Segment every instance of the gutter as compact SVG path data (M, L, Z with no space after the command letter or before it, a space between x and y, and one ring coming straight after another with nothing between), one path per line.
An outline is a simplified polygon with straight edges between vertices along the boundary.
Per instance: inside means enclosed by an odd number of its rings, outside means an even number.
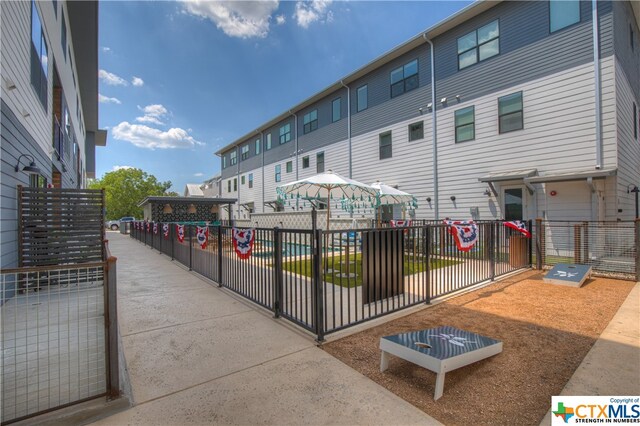
M595 92L595 108L596 140L596 160L595 169L601 169L603 166L603 152L602 129L601 91L600 59L599 44L599 31L598 27L599 19L598 20L597 0L592 0L593 53Z
M349 174L349 179L353 179L352 166L352 145L351 122L351 109L350 94L350 90L349 86L344 83L344 80L341 80L340 83L343 87L347 89L347 119L348 147Z
M437 142L437 126L435 90L435 65L434 46L431 40L427 38L427 33L423 33L423 38L430 46L431 85L432 113L432 140L433 162L433 169L434 207L435 219L439 220L439 192L438 175Z

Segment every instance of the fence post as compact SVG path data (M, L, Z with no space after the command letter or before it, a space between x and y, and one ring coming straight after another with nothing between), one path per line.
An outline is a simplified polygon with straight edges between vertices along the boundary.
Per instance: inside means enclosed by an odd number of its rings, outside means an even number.
M425 275L426 273L426 304L431 304L431 265L430 267L431 258L430 247L431 241L430 241L432 233L430 232L431 228L428 224L427 226L423 227L424 232L423 255L426 260Z
M273 305L274 317L279 318L281 313L282 305L282 284L283 286L282 277L282 235L278 227L274 227L273 231L274 235L274 244L273 248L274 260L274 268Z
M635 222L636 240L636 282L640 282L640 219L636 218ZM636 196L638 195L637 193Z
M120 394L119 373L118 329L117 312L117 271L116 267L117 257L111 256L107 246L107 259L104 266L105 298L106 309L105 310L105 316L107 353L107 391L110 399L118 398Z
M324 322L322 281L321 271L322 255L322 230L316 230L314 237L315 241L313 259L313 281L315 285L315 304L314 302L316 317L316 326L317 342L324 342Z
M485 230L489 235L489 252L490 274L490 280L494 281L495 279L496 253L498 247L497 240L497 227L494 227L494 223L498 222L489 222L485 224ZM486 231L488 226L488 232Z
M188 226L188 235L189 255L189 271L192 271L192 253L193 249L192 238L192 226L190 223Z
M170 224L169 227L169 237L171 244L171 260L173 261L175 258L174 249L175 251L175 228L174 224Z
M529 266L531 269L532 265L533 255L532 249L533 250L532 238L528 238L528 260ZM530 218L527 222L527 227L530 234L531 236L532 234L533 228L532 221Z
M543 266L544 262L543 256L544 236L544 229L541 218L537 218L536 221L536 269L541 270Z
M574 263L576 264L580 264L581 262L582 247L581 240L581 225L576 224L575 226L574 224Z
M217 227L218 231L217 237L218 251L218 283L219 287L222 287L223 285L222 263L223 259L222 253L223 249L222 232L222 225L221 225Z

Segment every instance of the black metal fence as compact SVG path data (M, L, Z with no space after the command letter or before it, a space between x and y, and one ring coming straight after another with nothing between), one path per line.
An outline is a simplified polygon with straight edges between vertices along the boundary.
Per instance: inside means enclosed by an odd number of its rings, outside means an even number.
M468 251L460 251L447 226L442 223L410 227L331 231L270 228L254 228L253 250L249 258L241 258L234 248L233 227L184 225L181 239L176 224L146 225L142 223L131 227L130 236L161 252L196 272L272 311L276 317L283 317L313 333L321 340L327 334L421 303L429 303L433 300L531 265L532 241L498 222L478 223L477 243Z

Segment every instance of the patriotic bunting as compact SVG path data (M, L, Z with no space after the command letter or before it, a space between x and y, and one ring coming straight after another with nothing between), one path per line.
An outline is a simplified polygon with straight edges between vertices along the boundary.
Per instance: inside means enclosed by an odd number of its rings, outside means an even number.
M412 226L412 220L390 220L391 227L408 227Z
M202 227L198 226L196 227L197 231L196 237L198 242L203 250L206 248L208 239L209 232L208 227Z
M456 221L446 220L443 222L449 226L449 232L454 238L457 247L460 251L467 252L471 250L478 240L478 228L474 221Z
M157 235L158 233L158 224L156 221L153 225L153 233Z
M503 224L508 227L517 231L521 233L528 238L531 238L531 233L527 230L525 222L521 221L505 221Z
M150 222L147 221L146 224L146 232L150 232L151 228L149 227L151 226Z
M239 229L234 227L232 230L232 239L234 248L236 253L240 259L248 259L251 255L254 241L255 233L255 229Z
M167 239L169 238L169 224L165 223L162 226L164 238Z
M184 242L185 233L184 230L184 225L176 225L176 230L179 242L182 243Z

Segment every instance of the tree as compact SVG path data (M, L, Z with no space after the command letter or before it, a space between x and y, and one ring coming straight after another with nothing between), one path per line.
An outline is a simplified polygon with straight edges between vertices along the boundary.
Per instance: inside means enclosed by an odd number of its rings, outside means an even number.
M89 188L94 189L100 189L104 188L106 201L106 215L108 220L117 219L126 216L132 216L136 218L141 218L143 214L143 209L137 206L145 197L152 196L167 196L178 195L174 192L167 192L172 185L171 181L159 182L156 177L136 168L125 168L106 173L101 179L97 179L89 184Z

